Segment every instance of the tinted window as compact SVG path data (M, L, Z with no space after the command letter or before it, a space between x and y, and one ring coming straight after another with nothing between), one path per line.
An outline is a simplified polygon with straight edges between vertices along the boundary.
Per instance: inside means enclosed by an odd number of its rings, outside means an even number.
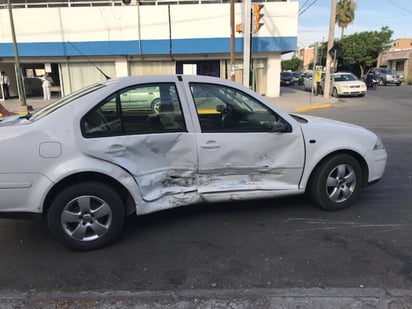
M273 131L275 125L280 119L276 113L252 97L236 89L220 85L193 83L191 86L192 95L196 106L202 132L269 132Z
M82 131L85 137L95 137L134 134L141 134L186 131L184 120L181 109L180 103L175 85L170 83L156 84L141 85L128 88L113 94L95 108L85 115L82 121Z

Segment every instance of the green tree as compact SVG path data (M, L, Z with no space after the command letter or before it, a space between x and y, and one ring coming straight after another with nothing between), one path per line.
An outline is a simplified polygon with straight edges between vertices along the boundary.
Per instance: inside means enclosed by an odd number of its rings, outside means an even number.
M355 18L356 2L351 0L339 0L336 5L336 22L341 29L341 39L343 39L344 34L344 30L346 29L349 24L353 22Z
M364 75L365 67L370 67L376 63L379 53L385 49L391 41L393 31L388 28L390 27L382 27L380 32L376 31L371 31L356 33L345 37L339 42L342 48L342 65L349 66L354 64L358 65L362 76Z
M281 67L282 71L298 71L300 68L303 61L295 56L290 59L281 61Z

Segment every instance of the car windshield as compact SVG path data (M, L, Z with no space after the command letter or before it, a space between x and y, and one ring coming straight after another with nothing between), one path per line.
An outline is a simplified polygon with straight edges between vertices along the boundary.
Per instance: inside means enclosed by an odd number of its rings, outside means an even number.
M393 75L397 73L392 69L390 68L384 68L386 69L381 69L382 73L386 74L390 74Z
M334 81L338 82L347 81L353 81L357 80L356 76L355 76L352 74L335 74L334 77Z
M84 88L81 89L74 92L36 111L32 114L30 116L30 120L34 121L40 119L67 104L85 95L93 92L106 86L104 84L96 83L98 84L93 84Z
M290 72L281 72L281 77L287 77L285 78L292 77L293 77L293 74Z

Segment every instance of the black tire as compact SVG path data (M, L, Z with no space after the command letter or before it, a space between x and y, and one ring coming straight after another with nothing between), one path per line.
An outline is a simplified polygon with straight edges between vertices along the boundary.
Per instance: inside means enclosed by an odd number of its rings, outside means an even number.
M339 210L344 209L352 205L358 196L362 183L362 170L358 161L352 156L345 154L337 154L326 159L316 168L311 177L308 188L308 192L313 201L325 210Z
M380 79L379 82L379 86L386 86L386 81L385 83L384 79Z
M339 96L338 92L336 87L334 87L332 93L332 97L338 98Z
M47 214L47 223L52 236L68 247L77 250L91 250L103 247L111 243L118 237L122 230L124 225L126 214L123 201L115 191L107 185L95 182L83 182L71 186L63 190L55 197Z

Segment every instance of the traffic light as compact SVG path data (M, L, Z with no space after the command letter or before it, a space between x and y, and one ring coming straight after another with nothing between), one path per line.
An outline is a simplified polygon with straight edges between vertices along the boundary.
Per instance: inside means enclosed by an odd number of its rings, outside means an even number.
M261 27L263 26L263 22L261 22L261 18L265 15L261 13L260 12L264 6L265 5L259 4L254 4L253 6L253 10L254 28L254 32L258 32Z

